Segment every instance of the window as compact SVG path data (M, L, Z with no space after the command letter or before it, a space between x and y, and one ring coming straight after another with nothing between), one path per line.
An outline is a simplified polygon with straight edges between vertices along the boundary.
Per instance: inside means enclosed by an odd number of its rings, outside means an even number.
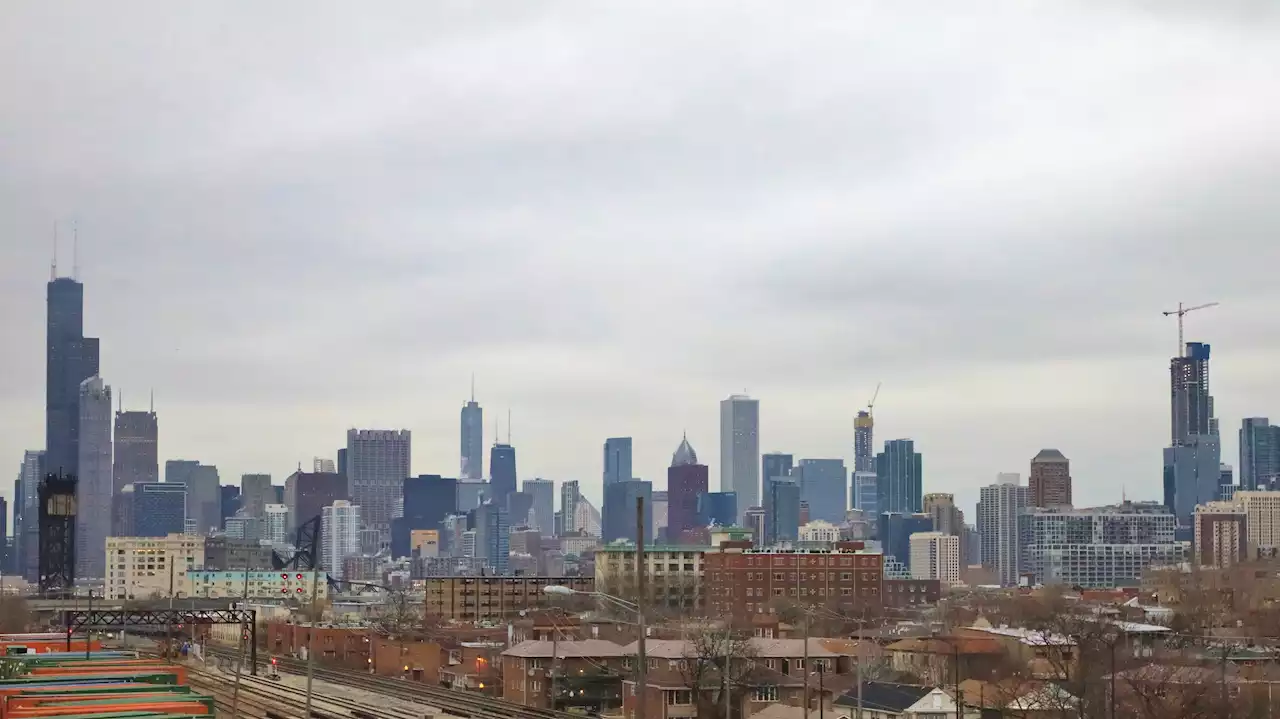
M541 669L543 665L541 658L528 659L528 664L529 668L534 669Z
M773 576L774 581L784 581L784 574L780 572L775 572Z
M693 699L691 690L672 690L665 692L667 699L668 705L692 705Z
M778 702L778 695L777 686L763 686L754 688L753 695L753 701L758 702Z
M851 596L852 592L851 588L844 587L846 588L841 588L841 596Z
M840 577L841 581L852 581L852 572L841 572Z
M531 684L531 691L536 692L540 692L541 690L540 682L535 680Z

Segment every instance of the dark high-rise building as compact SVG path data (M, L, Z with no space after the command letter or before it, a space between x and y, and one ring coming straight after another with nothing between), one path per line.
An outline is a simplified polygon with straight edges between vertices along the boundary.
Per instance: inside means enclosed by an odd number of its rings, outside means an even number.
M776 478L765 485L769 493L766 497L766 501L769 505L766 509L763 546L783 541L798 541L798 531L802 521L801 510L802 502L800 485L795 481Z
M699 497L699 520L701 525L735 526L737 522L737 496L735 492L709 492Z
M878 522L878 533L886 560L890 557L895 558L909 570L911 565L910 548L910 536L916 533L933 531L933 518L926 514L918 513L904 513L893 512L880 514Z
M347 448L338 448L337 453L336 470L338 474L347 475Z
M261 519L265 517L265 506L274 502L274 494L270 474L244 474L241 478L240 493L241 511L244 516Z
M876 466L873 446L874 422L873 417L869 411L864 410L858 412L854 420L855 430L854 453L854 472L875 472Z
M1072 503L1072 481L1069 460L1058 449L1042 449L1031 461L1029 480L1029 488L1032 506L1043 508L1058 506L1070 507Z
M332 506L335 501L346 501L350 500L347 476L340 473L315 473L295 472L285 480L285 503L288 509L288 530L291 534L301 524L321 515L323 507Z
M777 541L774 531L777 526L773 516L774 510L773 503L775 494L771 489L771 483L778 481L791 482L794 469L792 455L780 453L769 453L762 455L762 487L763 507L765 514L765 535L756 542L761 546L767 546Z
M125 484L159 482L158 453L158 421L155 411L119 411L115 413L114 436L113 491L118 494Z
M44 460L44 473L78 476L79 410L80 385L83 381L99 373L99 340L83 335L84 286L73 278L55 277L47 286L46 401L46 452Z
M647 544L652 543L653 532L652 509L652 483L644 480L629 480L609 483L604 488L604 503L602 513L602 539L606 543L621 539L637 541L637 499L642 499L644 503L643 525Z
M475 532L475 556L479 558L496 574L505 575L508 571L510 548L510 526L505 507L490 500L468 513L468 523Z
M915 451L913 439L897 439L885 442L884 451L876 456L877 492L877 508L880 513L896 513L910 514L922 511L922 455Z
M360 518L365 527L377 530L389 540L390 524L398 500L402 497L404 480L410 476L411 458L411 434L409 430L364 430L350 429L348 433L348 444L346 462L346 473L352 504L360 506Z
M220 485L220 528L225 529L225 522L228 517L235 516L240 507L240 488L235 485Z
M557 536L554 530L554 484L551 480L536 478L531 480L523 480L522 485L522 491L532 497L532 525L539 530L541 536Z
M1267 417L1244 418L1239 435L1240 466L1239 471L1239 487L1244 490L1271 489L1280 475L1280 427L1271 425Z
M673 455L671 465L668 470L668 479L667 536L673 540L677 540L687 531L700 526L698 515L698 499L709 491L709 470L707 466L699 463L695 450L688 441L686 435Z
M474 400L474 384L471 399L462 406L460 421L460 478L478 480L484 478L483 455L483 411L480 405Z
M162 537L172 534L183 534L185 530L187 487L181 483L139 483L130 485L133 496L133 531L130 536L147 537ZM131 490L126 489L126 495Z
M0 541L4 541L8 533L8 506L6 500L0 496ZM6 545L0 545L0 574L11 574L11 565L10 548Z
M422 475L405 479L403 487L403 516L394 520L392 526L392 553L394 557L410 557L410 538L412 530L432 529L439 530L445 517L453 513L457 502L458 480L451 478L444 478L437 475Z
M617 437L606 439L603 449L603 484L607 485L616 482L633 480L632 467L632 437Z
M848 474L842 459L802 459L799 465L793 473L800 487L801 497L809 506L810 521L819 520L838 525L844 522L846 512L849 507L848 496Z
M510 524L513 528L521 527L527 528L533 505L533 499L532 495L517 491L507 494L507 511Z
M495 443L491 448L490 457L491 487L490 485L491 498L500 506L504 508L507 494L516 491L517 483L516 458L516 451L512 445Z
M44 463L44 451L28 450L24 454L19 475L21 482L22 520L21 527L15 528L15 533L20 530L22 535L17 562L17 569L29 583L37 583L39 579L39 503L38 494Z
M211 465L205 465L193 460L168 460L165 465L165 483L176 483L185 485L187 493L187 507L188 517L196 522L196 533L203 536L223 525L220 480L217 468Z
M1192 517L1195 506L1218 499L1221 451L1209 382L1210 345L1197 342L1187 342L1183 356L1170 359L1171 390L1171 445L1164 450L1164 504L1174 513L1180 533L1190 536L1192 529Z

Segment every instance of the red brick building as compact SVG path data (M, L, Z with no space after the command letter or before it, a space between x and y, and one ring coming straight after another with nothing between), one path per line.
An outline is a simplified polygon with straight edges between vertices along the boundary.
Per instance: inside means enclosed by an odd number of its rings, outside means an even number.
M938 603L941 593L941 582L936 579L886 579L883 583L883 606L887 608L908 608L923 605L932 605Z
M839 543L836 550L802 550L786 551L756 550L734 547L726 543L720 551L707 552L704 558L704 582L707 610L713 614L741 617L768 611L776 600L790 600L848 610L882 606L883 599L883 554L862 551L860 543Z

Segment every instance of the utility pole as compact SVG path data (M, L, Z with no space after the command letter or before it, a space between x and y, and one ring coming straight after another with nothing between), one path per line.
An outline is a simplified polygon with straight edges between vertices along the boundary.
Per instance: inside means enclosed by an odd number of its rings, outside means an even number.
M637 648L639 666L637 673L636 719L646 719L647 681L646 630L644 614L647 586L647 568L644 555L645 527L644 497L636 497L637 523L637 536L636 567L638 588L636 605L639 636Z
M307 641L307 664L306 683L305 716L311 717L313 690L314 664L315 663L313 647L314 637L318 622L317 605L318 579L318 571L313 564L312 572L313 576L311 595L311 618Z
M801 674L803 681L803 712L802 716L807 719L810 708L809 685L809 674L810 670L809 653L809 643L810 621L809 611L805 607L804 612L803 653L803 668ZM799 576L799 567L800 561L799 556L796 557L797 567L797 579Z
M231 717L237 717L238 702L244 656L246 637L248 630L246 623L242 621L235 672ZM244 553L244 581L240 609L244 610L247 604L248 584L250 553L246 547Z
M731 719L731 688L730 673L732 657L732 649L731 620L726 616L726 625L724 654L723 681L724 687L723 691L724 719Z

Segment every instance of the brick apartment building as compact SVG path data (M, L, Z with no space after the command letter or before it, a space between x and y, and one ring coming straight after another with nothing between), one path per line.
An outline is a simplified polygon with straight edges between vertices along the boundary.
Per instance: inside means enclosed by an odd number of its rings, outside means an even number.
M883 606L888 609L895 608L900 609L935 604L939 601L941 594L941 582L937 579L884 579L883 584Z
M552 606L552 598L543 591L547 585L562 585L581 592L594 592L594 578L588 577L429 577L423 580L425 587L425 612L429 616L447 620L470 622L485 620L503 620L518 617L520 613Z
M580 708L598 712L620 708L623 666L626 653L622 646L606 640L587 639L583 640L529 640L513 646L502 653L503 699L530 707L552 708L553 696L556 709Z
M725 542L719 551L706 553L704 577L707 610L712 614L740 618L772 610L779 600L796 601L849 611L883 606L883 554L864 551L860 542L837 543L834 550L755 550Z

